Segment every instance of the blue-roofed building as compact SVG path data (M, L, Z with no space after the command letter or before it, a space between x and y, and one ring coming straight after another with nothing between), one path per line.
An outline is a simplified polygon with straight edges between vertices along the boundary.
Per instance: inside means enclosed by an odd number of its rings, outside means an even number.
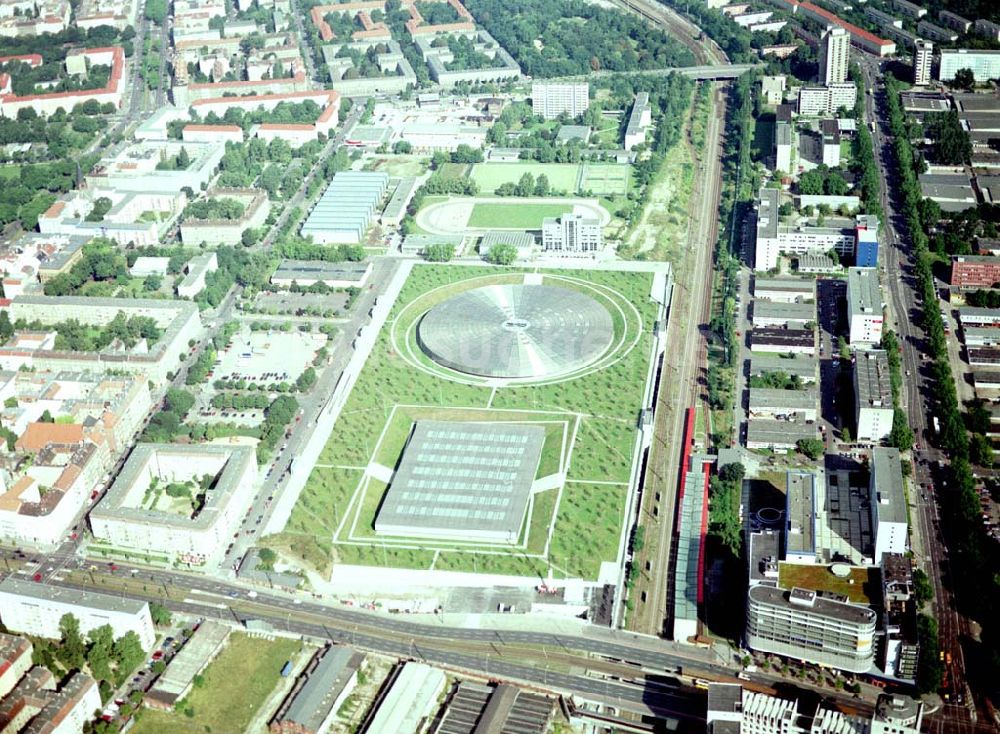
M311 236L317 244L355 244L362 241L365 233L379 211L389 185L389 176L383 172L367 172L346 171L335 174L327 188L315 205L301 229L302 236Z
M857 230L857 237L855 253L856 267L867 267L874 268L878 266L879 248L877 226L864 228L859 226Z

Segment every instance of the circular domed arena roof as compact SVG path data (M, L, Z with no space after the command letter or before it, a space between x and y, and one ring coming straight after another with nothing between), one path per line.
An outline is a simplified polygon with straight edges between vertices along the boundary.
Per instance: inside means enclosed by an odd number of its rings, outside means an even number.
M541 285L491 285L463 292L431 308L420 321L417 334L419 345L428 356L440 365L465 373L484 377L514 379L545 379L573 372L599 359L612 344L614 333L612 318L608 310L593 298L570 288Z

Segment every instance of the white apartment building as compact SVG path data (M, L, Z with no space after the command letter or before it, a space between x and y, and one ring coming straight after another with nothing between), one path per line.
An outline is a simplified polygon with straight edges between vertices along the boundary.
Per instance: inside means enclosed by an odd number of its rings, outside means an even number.
M818 57L819 77L820 82L826 86L834 84L841 84L847 81L850 50L850 34L845 28L838 26L828 26L822 35L820 41Z
M600 219L581 207L575 207L572 213L567 213L557 218L544 218L542 228L542 243L544 252L553 254L576 255L588 255L600 251L603 245L603 233Z
M876 268L860 268L854 267L848 269L848 291L849 343L854 344L877 344L882 340L883 322L883 306L880 286L878 280L878 272Z
M931 74L934 44L930 41L921 39L916 42L913 65L914 84L920 86L929 84L931 80Z
M883 554L889 553L906 554L908 530L906 502L899 450L894 448L874 447L872 451L870 471L870 503L872 518L872 530L875 545L873 560L876 565L880 564Z
M1000 50L945 49L941 49L940 54L939 80L947 82L952 81L959 70L970 69L976 82L984 82L994 79L1000 78Z
M891 432L894 412L892 399L889 367L886 352L879 350L857 351L854 367L854 384L856 408L856 441L867 443L879 443L888 437Z
M10 631L52 639L60 639L59 622L64 615L72 614L78 619L82 635L104 625L111 625L116 638L131 631L137 634L144 650L151 650L156 640L148 603L120 596L40 584L11 577L0 582L0 620Z
M116 550L141 551L166 557L169 561L201 566L221 557L252 501L256 490L257 466L254 451L248 447L202 444L198 445L142 444L134 450L105 497L90 514L90 522L95 538ZM213 487L202 507L193 512L189 501L177 502L156 493L156 488L174 484L197 485L205 476L212 477ZM193 486L192 493L200 490Z
M583 114L589 106L589 84L585 82L533 82L531 91L532 109L534 113L548 119L554 119L563 114L573 117Z
M827 86L805 86L800 88L798 100L798 114L807 117L826 116L833 115L842 107L849 110L854 108L857 96L857 88L854 82L834 83Z
M775 105L782 104L786 87L786 79L784 75L777 75L775 76L763 76L761 79L761 94L765 103Z

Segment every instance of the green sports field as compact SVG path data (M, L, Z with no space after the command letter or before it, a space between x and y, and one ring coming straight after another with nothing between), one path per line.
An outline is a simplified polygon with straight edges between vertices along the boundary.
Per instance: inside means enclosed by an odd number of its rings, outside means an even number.
M428 359L416 345L415 326L426 309L460 292L487 284L524 282L523 271L461 266L416 265L410 275L282 532L264 540L285 558L327 575L335 562L414 569L431 569L596 579L602 562L617 562L636 436L636 421L649 368L650 350L657 305L649 300L651 273L607 271L541 271L545 283L582 291L607 306L615 328L615 345L596 363L557 382L492 386L451 374ZM556 482L539 486L516 546L375 536L372 525L385 491L386 469L396 465L414 420L433 419L545 423L547 438L536 480Z
M511 203L485 203L475 204L467 226L474 228L491 229L520 229L524 230L541 229L543 219L547 217L558 217L573 210L572 204L524 204L512 199Z
M577 191L580 165L576 164L545 164L534 162L500 163L493 162L475 164L470 177L479 184L481 194L492 193L500 186L506 183L517 184L525 172L536 179L543 173L548 179L552 190L564 191L571 195Z

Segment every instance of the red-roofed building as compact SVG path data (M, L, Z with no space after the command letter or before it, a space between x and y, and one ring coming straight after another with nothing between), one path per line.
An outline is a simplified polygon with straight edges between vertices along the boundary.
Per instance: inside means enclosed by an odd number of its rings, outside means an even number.
M203 124L188 124L182 130L182 139L186 142L243 142L244 136L242 128L237 125L221 124L217 125Z
M801 14L805 17L821 24L839 26L846 29L851 35L851 43L860 49L881 57L892 55L896 52L896 43L883 39L864 29L841 19L833 13L810 2L799 2L795 0L770 0L771 3L794 14Z
M20 109L31 108L40 115L50 115L60 108L68 112L78 104L93 100L101 104L111 103L117 108L121 107L123 87L124 50L118 46L87 49L80 54L92 65L108 65L111 69L107 85L101 88L86 90L29 95L21 97L9 92L0 94L0 116L15 118Z
M251 111L259 109L272 110L281 102L300 103L313 100L322 110L315 123L302 126L298 124L266 123L254 127L254 135L268 139L282 137L292 142L302 137L306 128L310 130L309 140L315 139L321 133L327 135L338 124L341 95L333 90L317 90L277 94L270 94L239 97L221 97L198 100L192 103L191 107L200 118L212 113L223 116L228 109L235 108L245 111ZM285 131L288 136L280 134Z

